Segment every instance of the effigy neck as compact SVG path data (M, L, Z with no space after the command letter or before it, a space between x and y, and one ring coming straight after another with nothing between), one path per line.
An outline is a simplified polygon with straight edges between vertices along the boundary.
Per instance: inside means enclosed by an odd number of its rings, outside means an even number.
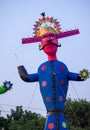
M48 60L50 61L53 60L57 60L56 54L55 56L48 56Z

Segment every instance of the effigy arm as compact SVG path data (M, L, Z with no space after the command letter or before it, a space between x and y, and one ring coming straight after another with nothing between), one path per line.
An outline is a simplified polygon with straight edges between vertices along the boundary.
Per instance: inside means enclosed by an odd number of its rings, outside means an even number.
M19 75L23 81L28 82L34 82L38 81L38 74L36 73L32 74L28 74L24 66L22 65L17 67Z

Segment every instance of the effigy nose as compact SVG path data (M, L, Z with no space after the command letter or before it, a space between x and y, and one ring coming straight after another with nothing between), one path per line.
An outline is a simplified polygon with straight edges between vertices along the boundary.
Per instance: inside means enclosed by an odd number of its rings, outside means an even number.
M48 38L50 39L47 39L47 42L50 43L52 39Z

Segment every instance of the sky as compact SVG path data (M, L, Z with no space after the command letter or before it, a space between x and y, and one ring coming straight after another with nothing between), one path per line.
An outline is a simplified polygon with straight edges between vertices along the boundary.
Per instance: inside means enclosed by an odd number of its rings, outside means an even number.
M17 106L23 106L23 108L27 110L31 110L33 112L39 113L44 116L46 116L46 110L44 105L42 99L39 89L39 85L38 82L32 83L27 83L21 80L18 74L17 67L21 65L24 65L26 69L29 74L36 73L38 68L40 64L46 61L47 61L47 57L43 51L39 51L38 47L39 43L30 44L24 45L22 45L21 41L23 37L33 36L33 26L36 20L37 21L40 17L41 19L40 13L45 12L47 17L52 17L57 18L61 25L62 31L79 28L80 34L74 36L61 39L59 39L59 43L61 43L62 47L58 49L57 56L58 60L64 62L67 66L70 71L79 73L81 69L86 69L90 71L90 57L89 59L90 46L90 0L35 0L0 0L0 54L1 52L0 59L0 85L1 83L2 85L5 80L10 81L13 83L13 89L2 95L0 95L0 104L1 116L6 116L6 114L10 114L10 110L15 108ZM69 83L69 87L68 91L67 98L69 97L73 99L85 99L89 101L90 101L90 78L83 82L79 82L73 81Z

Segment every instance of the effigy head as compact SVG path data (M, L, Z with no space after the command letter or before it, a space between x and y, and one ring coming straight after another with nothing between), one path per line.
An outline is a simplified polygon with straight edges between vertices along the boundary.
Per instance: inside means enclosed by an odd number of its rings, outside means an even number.
M79 34L79 30L78 29L63 31L61 30L61 26L59 22L58 23L57 19L55 19L52 17L45 17L45 13L40 14L42 15L42 18L38 19L39 20L35 22L33 30L34 30L33 34L35 35L33 37L23 38L22 39L22 44L34 43L41 42L40 46L39 44L39 49L42 50L43 48L44 52L47 44L48 42L48 48L50 49L49 43L51 43L55 49L56 48L57 48L58 45L59 47L62 45L59 45L58 40L58 39L63 38L70 36L72 36L78 34Z
M34 35L35 33L37 37L40 37L41 44L39 45L39 49L41 50L43 49L46 54L49 55L54 55L56 53L58 46L61 46L59 45L58 45L58 41L56 35L59 34L60 30L60 25L58 21L57 23L57 19L53 19L53 17L49 18L50 17L45 17L45 15L41 18L43 19L39 19L36 23L37 24L33 26L35 27L34 30Z

